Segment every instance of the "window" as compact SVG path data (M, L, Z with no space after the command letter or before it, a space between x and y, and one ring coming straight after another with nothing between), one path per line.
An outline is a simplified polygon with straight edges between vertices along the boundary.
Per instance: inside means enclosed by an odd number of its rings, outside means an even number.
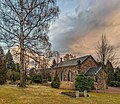
M64 72L61 72L61 81L64 81Z
M70 70L68 73L68 81L72 81L72 72Z

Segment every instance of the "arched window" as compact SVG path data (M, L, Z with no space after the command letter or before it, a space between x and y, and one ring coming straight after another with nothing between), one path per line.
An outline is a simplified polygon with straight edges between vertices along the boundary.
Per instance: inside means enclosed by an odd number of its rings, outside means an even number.
M72 81L72 72L70 70L68 73L68 81Z
M62 70L61 75L61 81L64 81L64 72Z

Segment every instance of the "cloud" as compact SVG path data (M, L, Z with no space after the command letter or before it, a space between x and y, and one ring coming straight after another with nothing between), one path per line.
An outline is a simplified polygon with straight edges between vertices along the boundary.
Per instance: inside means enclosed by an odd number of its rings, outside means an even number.
M111 29L109 31L108 27L112 25L111 22L109 22L108 18L113 17L114 14L115 16L115 12L120 9L120 0L72 0L66 1L65 5L62 1L64 0L61 1L62 6L61 7L62 9L61 14L59 18L56 22L51 28L50 37L50 39L53 45L53 49L60 51L61 53L72 52L70 53L85 54L95 54L94 46L98 40L102 32L110 33ZM76 3L72 3L75 1L76 1ZM112 36L113 36L113 34L109 34ZM115 42L111 42L113 43L117 44ZM117 45L119 43L118 41ZM89 49L89 53L88 51Z

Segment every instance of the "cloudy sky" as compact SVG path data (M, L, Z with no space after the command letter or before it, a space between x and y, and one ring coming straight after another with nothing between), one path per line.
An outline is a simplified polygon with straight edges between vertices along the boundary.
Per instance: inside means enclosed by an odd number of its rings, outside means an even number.
M50 42L51 40L53 50L56 50L60 52L61 54L70 53L77 55L82 56L82 55L91 54L95 57L96 56L95 51L95 47L97 43L97 42L100 38L102 33L106 35L111 45L114 45L116 50L117 57L120 58L120 0L58 0L58 4L60 8L60 14L59 19L57 19L55 23L51 26L49 35L50 37Z

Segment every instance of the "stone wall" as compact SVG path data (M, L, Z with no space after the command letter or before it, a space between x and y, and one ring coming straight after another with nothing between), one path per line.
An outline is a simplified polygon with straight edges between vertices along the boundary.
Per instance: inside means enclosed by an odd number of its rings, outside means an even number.
M90 57L84 62L83 63L81 66L80 71L84 72L85 73L90 69L88 68L96 67L97 67L97 66L96 62L91 58L93 57Z
M61 81L61 83L60 88L67 89L74 89L75 88L74 85L77 72L78 71L86 73L89 69L89 68L96 67L97 67L97 64L92 57L89 57L85 62L84 61L78 70L77 66L69 66L65 67L53 68L52 70L52 74L54 77L56 73L56 71L58 75L61 80L61 74L63 71L64 75L64 81ZM104 72L104 70L102 70L97 74L98 82L98 89L103 89L104 80L100 78L103 78ZM72 74L72 80L70 81L68 81L68 74L70 70Z
M62 81L60 85L60 88L63 89L71 90L75 89L75 83L74 82L66 81Z
M75 83L76 72L77 70L76 71L76 66L68 66L70 67L65 67L54 69L53 70L53 76L55 76L57 70L57 73L59 77L60 81L61 79L61 73L64 72L64 81L61 81L60 88L63 89L75 89L74 83ZM72 80L70 81L68 81L68 76L69 70L72 74Z
M68 76L69 70L72 74L72 81L70 82L74 82L75 81L76 73L76 66L68 66L70 67L65 67L54 69L53 70L53 76L55 76L57 70L57 73L60 79L61 79L61 74L63 71L64 75L64 81L68 81Z
M100 89L104 89L106 85L105 86L106 82L106 74L103 69L99 71L99 72L95 77L95 88L99 90Z

